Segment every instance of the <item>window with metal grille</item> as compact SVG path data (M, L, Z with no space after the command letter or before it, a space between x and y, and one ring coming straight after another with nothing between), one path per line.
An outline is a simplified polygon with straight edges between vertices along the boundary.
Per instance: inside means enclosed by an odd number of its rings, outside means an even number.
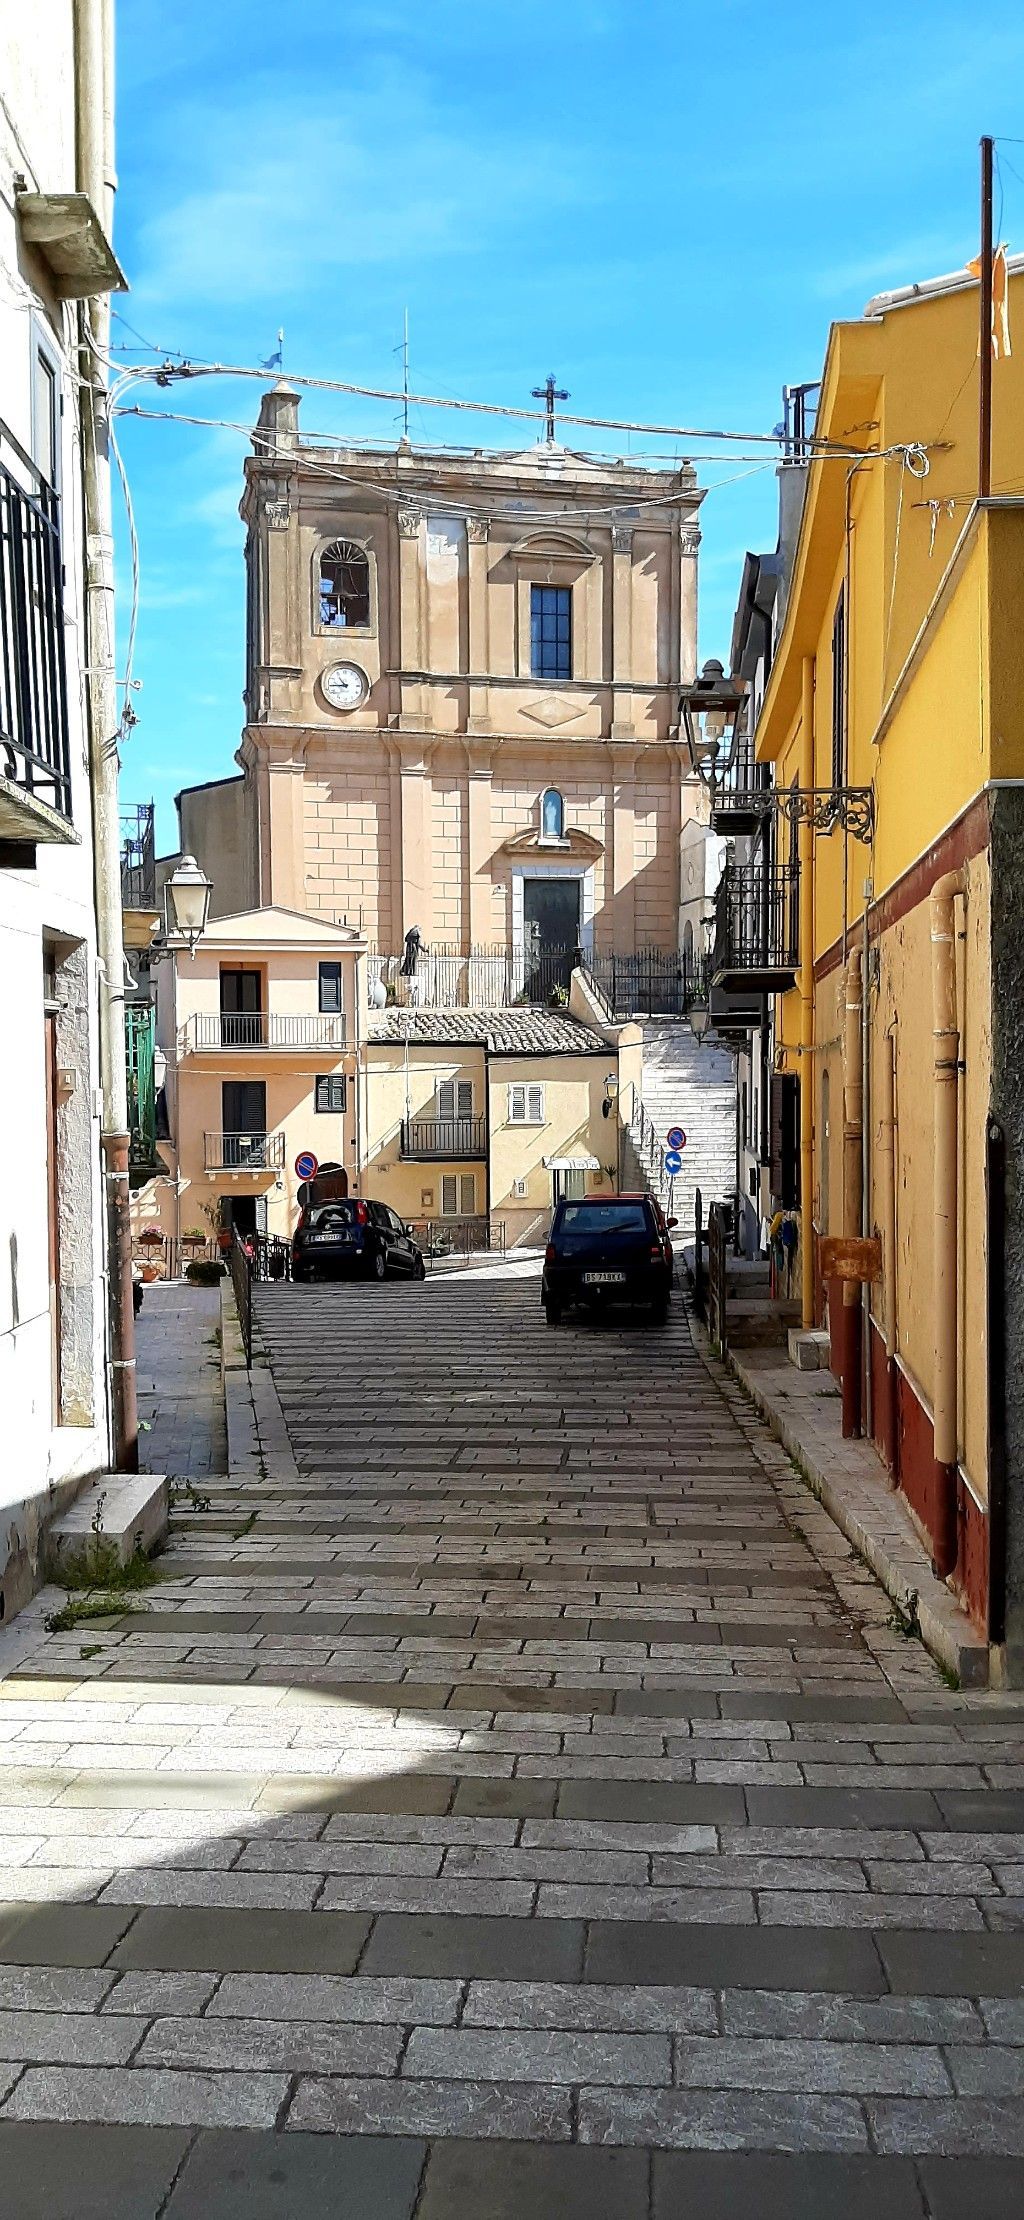
M317 1113L344 1113L346 1106L346 1078L344 1074L326 1074L317 1076L315 1082L315 1109Z
M544 1090L542 1084L512 1083L508 1091L508 1122L542 1124L545 1117Z
M837 789L844 785L845 754L846 648L845 591L841 589L835 612L832 635L832 786Z
M572 676L571 592L569 588L533 585L531 591L531 670L534 677L567 679Z
M437 1089L437 1112L439 1120L468 1119L473 1116L473 1082L460 1080L440 1083Z
M370 621L370 569L367 554L359 544L339 540L325 548L318 559L316 571L318 619L320 628L326 630L367 627Z

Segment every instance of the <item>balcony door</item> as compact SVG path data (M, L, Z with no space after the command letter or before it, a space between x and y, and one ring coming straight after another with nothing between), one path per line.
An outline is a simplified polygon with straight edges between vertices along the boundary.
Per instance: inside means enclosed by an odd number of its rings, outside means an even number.
M262 974L257 970L221 967L220 979L221 1045L227 1047L264 1045L264 1022L262 1012Z
M246 1168L266 1164L266 1084L261 1081L231 1081L222 1083L222 1113L223 1163L228 1167Z

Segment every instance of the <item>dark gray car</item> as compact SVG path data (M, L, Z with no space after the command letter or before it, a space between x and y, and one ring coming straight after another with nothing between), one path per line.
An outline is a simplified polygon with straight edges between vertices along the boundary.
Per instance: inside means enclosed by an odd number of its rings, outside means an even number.
M423 1279L426 1273L422 1251L397 1213L384 1203L351 1197L312 1204L303 1211L292 1242L292 1278L297 1281L346 1276L369 1278L380 1282L391 1275Z

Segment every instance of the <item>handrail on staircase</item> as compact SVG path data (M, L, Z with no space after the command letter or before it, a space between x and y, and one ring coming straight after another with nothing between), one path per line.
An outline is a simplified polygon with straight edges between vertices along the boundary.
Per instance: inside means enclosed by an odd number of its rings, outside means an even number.
M647 1150L650 1172L657 1175L659 1183L664 1183L667 1176L665 1166L665 1149L659 1138L650 1113L644 1104L634 1082L628 1084L630 1107L628 1119L623 1116L621 1091L618 1099L620 1124L629 1131L636 1144L638 1135L637 1155L642 1158L642 1151Z

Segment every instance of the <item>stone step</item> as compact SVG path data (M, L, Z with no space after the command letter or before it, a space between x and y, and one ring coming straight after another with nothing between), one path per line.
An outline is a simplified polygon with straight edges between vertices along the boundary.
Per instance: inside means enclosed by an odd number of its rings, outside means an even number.
M118 1563L126 1565L138 1549L148 1556L161 1543L167 1534L169 1502L167 1478L150 1475L111 1474L98 1476L50 1526L47 1537L47 1562L52 1575L59 1578L61 1566L70 1558L85 1557L96 1544L105 1553L112 1550Z

